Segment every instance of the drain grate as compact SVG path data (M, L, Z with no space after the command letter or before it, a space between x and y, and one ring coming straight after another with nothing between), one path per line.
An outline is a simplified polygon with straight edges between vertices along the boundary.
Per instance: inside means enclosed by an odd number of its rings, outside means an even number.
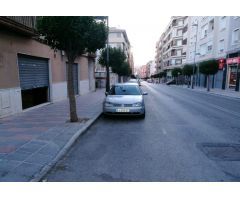
M202 143L197 145L208 158L213 160L222 161L240 161L240 144L222 143Z

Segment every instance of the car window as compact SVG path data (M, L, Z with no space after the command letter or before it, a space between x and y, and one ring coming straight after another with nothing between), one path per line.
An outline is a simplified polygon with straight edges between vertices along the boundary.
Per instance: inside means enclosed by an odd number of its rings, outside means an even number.
M132 85L122 85L120 86L116 86L112 87L109 93L111 95L141 95L141 92L138 86Z

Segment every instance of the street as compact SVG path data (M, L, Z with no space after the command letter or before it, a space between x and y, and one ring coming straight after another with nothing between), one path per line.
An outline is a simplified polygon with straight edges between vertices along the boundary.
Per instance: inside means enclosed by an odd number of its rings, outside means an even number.
M145 82L141 88L149 94L145 96L146 112L146 118L142 119L126 117L120 117L108 118L100 117L89 129L84 135L80 136L71 149L41 181L137 181L240 181L240 100L214 95L210 95L192 91L191 89L185 89L181 87L151 84Z

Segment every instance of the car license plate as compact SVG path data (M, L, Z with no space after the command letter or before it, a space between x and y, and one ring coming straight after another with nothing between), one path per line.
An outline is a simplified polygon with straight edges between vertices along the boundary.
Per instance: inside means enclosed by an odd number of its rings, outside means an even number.
M116 112L129 112L129 109L123 108L119 109L116 109Z

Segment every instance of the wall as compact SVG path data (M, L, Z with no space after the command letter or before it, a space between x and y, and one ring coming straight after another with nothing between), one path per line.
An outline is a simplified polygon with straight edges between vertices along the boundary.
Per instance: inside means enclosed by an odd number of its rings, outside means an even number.
M32 56L41 57L49 59L50 77L50 97L52 102L63 100L67 98L66 66L66 62L67 60L65 55L62 55L62 51L54 51L48 46L28 37L21 36L11 32L1 30L0 33L0 117L20 112L22 111L21 92L17 60L18 54L23 54ZM87 55L82 57L79 57L76 61L80 67L79 72L79 94L85 94L89 92L89 82L88 63L88 59Z

